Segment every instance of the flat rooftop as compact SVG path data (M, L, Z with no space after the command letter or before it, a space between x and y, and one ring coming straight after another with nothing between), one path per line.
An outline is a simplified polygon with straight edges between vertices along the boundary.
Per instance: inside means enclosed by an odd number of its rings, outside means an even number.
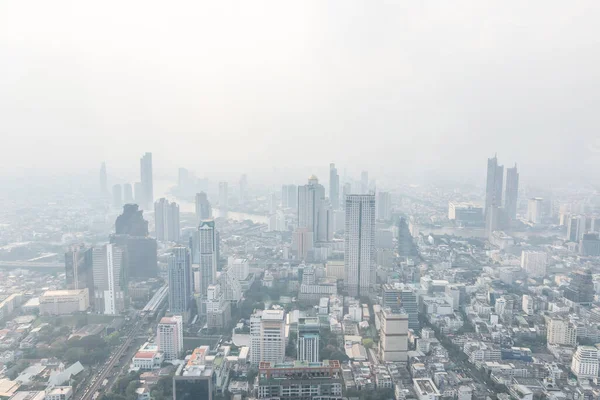
M262 318L263 320L267 320L282 321L284 318L284 311L282 310L264 310L262 313Z

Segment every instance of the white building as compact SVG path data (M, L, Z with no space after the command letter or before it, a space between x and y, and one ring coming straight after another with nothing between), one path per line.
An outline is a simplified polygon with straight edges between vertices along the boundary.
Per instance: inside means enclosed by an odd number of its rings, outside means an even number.
M208 286L216 282L217 268L217 235L214 220L206 220L201 222L198 231L198 253L200 294L206 296Z
M95 290L94 291L94 307L96 311L104 314L113 315L121 313L125 308L125 289L126 281L124 278L126 269L124 253L127 251L123 248L113 244L107 244L101 247L94 247L92 250L93 278Z
M577 332L576 326L572 322L565 318L557 317L551 317L547 323L547 342L549 346L554 344L559 345L576 346Z
M132 359L132 368L142 370L151 370L160 368L162 363L164 360L164 355L158 349L158 345L152 343L146 342L140 348L137 352Z
M543 199L538 197L532 198L528 201L527 220L532 223L535 224L541 223L542 215L542 209Z
M44 400L70 400L73 396L73 388L70 386L56 386L51 389L47 391L45 395Z
M345 285L350 295L358 297L368 293L375 280L375 263L376 259L375 244L375 195L347 195L345 202L346 218L344 259L345 263Z
M298 186L298 228L306 228L314 234L313 238L315 242L328 242L332 240L333 236L333 214L329 202L325 197L325 190L323 186L318 183L318 178L312 174L308 181L308 185Z
M319 362L319 351L320 329L319 318L300 318L298 325L297 357L297 360L313 363Z
M159 323L157 329L157 339L158 351L162 352L166 361L176 360L183 351L183 321L182 317L178 315L179 316L167 317L163 317Z
M161 241L176 242L180 240L180 212L178 203L173 202L169 202L166 198L162 198L154 203L155 231L157 240Z
M206 307L207 323L207 328L216 328L220 329L225 327L229 323L231 318L230 311L230 302L226 301L224 294L221 290L221 284L217 284L215 285L209 285L207 289Z
M522 300L522 310L528 315L533 315L534 313L534 300L532 296L528 295L523 295Z
M379 347L380 359L385 362L406 362L408 349L408 315L392 313L390 309L383 309L380 315L381 326Z
M576 351L572 359L571 367L571 371L576 375L578 379L594 379L598 377L599 371L599 363L598 348L591 346L578 346Z
M275 363L282 363L285 357L285 344L286 340L285 329L285 314L283 310L264 310L251 316L251 327L250 331L251 339L251 361L254 365L264 361Z
M416 378L418 379L413 379L413 383L415 391L419 400L435 400L440 399L441 395L434 383L430 378Z
M542 278L546 276L547 259L547 255L545 252L529 251L522 251L521 260L521 267L529 276L534 277Z
M45 291L39 298L40 308L40 315L65 315L77 312L82 312L87 310L89 306L89 293L87 288L83 289Z

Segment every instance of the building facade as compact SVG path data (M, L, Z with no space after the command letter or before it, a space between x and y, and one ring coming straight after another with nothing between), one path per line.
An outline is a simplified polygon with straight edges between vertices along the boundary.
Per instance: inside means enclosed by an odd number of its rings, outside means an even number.
M375 195L347 195L345 203L346 217L344 257L345 267L345 285L346 289L350 295L359 297L364 294L367 294L375 280L375 263L376 259L375 242Z
M167 317L163 317L160 321L157 327L157 340L158 350L164 354L165 361L177 360L183 351L183 317L178 315L177 316Z

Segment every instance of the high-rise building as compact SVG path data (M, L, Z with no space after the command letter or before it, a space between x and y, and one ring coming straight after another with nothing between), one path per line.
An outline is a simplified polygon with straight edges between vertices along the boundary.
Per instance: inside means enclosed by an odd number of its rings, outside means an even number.
M130 183L126 183L124 184L123 185L123 198L124 204L131 204L134 202L133 191L132 185Z
M594 292L595 294L592 272L589 270L581 270L573 273L571 281L568 287L564 291L564 298L574 303L586 305L592 304L594 300Z
M281 202L282 208L296 209L297 207L298 196L297 191L297 186L292 184L288 185L282 185Z
M534 306L534 299L532 296L528 295L523 295L522 298L522 311L527 315L533 315L535 307Z
M342 192L342 203L341 203L345 208L345 205L346 197L351 194L352 194L352 186L350 183L346 183L343 185Z
M385 362L407 362L408 342L408 315L404 314L393 313L390 309L383 309L381 312L381 324L379 350L380 359Z
M230 302L226 300L220 284L208 285L205 304L206 314L206 321L208 329L223 329L229 324L231 317L230 306Z
M579 246L579 251L580 255L584 256L588 256L595 257L600 256L600 239L598 233L586 233L580 241Z
M375 195L350 195L346 197L345 206L346 213L345 222L345 251L344 255L345 267L345 285L350 295L359 297L364 294L367 294L372 284L374 284L376 255L375 246Z
M490 209L491 208L497 208L501 207L502 203L503 174L504 169L502 165L498 165L498 161L496 156L493 158L488 159L487 174L486 189L485 210L486 216Z
M188 247L180 246L173 248L172 253L168 258L169 310L172 314L185 314L189 311L191 304L192 288L191 262Z
M516 221L518 198L519 174L517 170L517 164L512 168L507 168L506 180L505 197L505 209L506 215L509 221Z
M158 350L164 354L164 360L167 361L176 360L183 351L183 318L179 314L171 317L163 317L160 321L157 327L157 340Z
M258 399L298 400L299 399L342 400L342 390L343 384L342 371L338 360L328 360L327 361L311 363L305 362L289 362L280 364L271 362L264 362L259 365L258 388Z
M197 261L199 265L199 281L200 294L204 296L207 295L208 286L217 282L216 281L217 263L217 234L214 220L204 220L199 224L197 239L198 237L198 243L194 245L193 252L195 247L197 250Z
M239 281L246 280L249 274L249 264L248 259L236 259L233 257L229 257L228 262L228 270L232 273L233 277Z
M535 197L528 200L527 220L533 224L537 224L541 223L542 217L542 207L543 199L538 197Z
M566 317L552 316L547 323L547 343L550 345L558 345L575 346L577 342L577 330L575 325Z
M179 205L174 202L170 203L167 199L161 198L154 204L155 216L155 227L157 240L175 242L179 241L180 237L180 218Z
M315 242L327 242L332 240L333 236L333 216L330 204L325 197L325 190L323 186L319 184L316 176L312 175L309 179L308 184L298 187L298 228L306 228L313 233Z
M330 202L333 210L338 210L340 203L340 195L339 190L340 188L338 171L334 163L330 163L330 168L329 193Z
M198 221L206 220L212 218L212 210L211 205L209 201L205 192L196 193L195 200L195 211L196 217Z
M545 252L531 251L522 251L521 262L521 267L529 276L533 277L542 278L546 276L547 256Z
M83 289L87 288L89 293L89 298L93 300L94 294L93 269L92 248L87 248L83 245L78 246L73 246L69 251L65 253L65 268L67 289Z
M298 322L297 358L300 361L307 361L305 362L315 363L319 361L319 352L320 324L318 318L300 318Z
M307 260L310 253L314 247L314 237L313 232L306 228L298 228L293 232L292 239L292 250L297 254L297 259L302 261Z
M239 186L239 201L242 205L246 203L247 199L247 195L248 181L247 176L246 174L242 174L240 179Z
M251 342L250 356L252 364L258 364L262 362L282 363L285 357L285 314L283 310L259 310L251 316L250 338Z
M571 371L578 379L585 380L597 379L598 378L600 362L600 351L595 346L578 346L571 363Z
M400 257L408 257L408 258L417 256L418 252L413 240L406 218L402 217L398 221L398 253Z
M227 211L229 207L228 202L228 183L226 182L219 182L219 206L220 210Z
M92 248L92 268L94 287L94 297L93 301L95 312L111 315L115 315L119 314L125 310L125 296L128 284L127 267L126 261L127 257L127 252L125 247L109 244L103 246Z
M113 201L112 199L113 207L114 209L119 210L120 210L123 205L123 201L122 188L120 184L115 184L112 189L112 193Z
M107 196L108 194L108 187L107 176L106 163L102 162L100 170L100 192L102 196Z
M361 174L361 194L368 194L369 192L369 182L368 171L362 171Z
M140 160L140 174L141 178L142 198L142 204L140 204L140 207L149 210L152 206L154 202L153 191L153 174L152 157L152 153L147 152Z
M149 232L148 229L148 222L143 217L143 211L138 209L138 205L134 204L123 205L123 213L116 218L115 225L115 233L118 235L125 234L133 236L147 236Z
M586 232L587 224L587 219L585 215L569 215L567 222L567 240L577 242L581 239Z
M391 196L389 192L379 192L376 205L377 211L377 219L387 221L391 219Z

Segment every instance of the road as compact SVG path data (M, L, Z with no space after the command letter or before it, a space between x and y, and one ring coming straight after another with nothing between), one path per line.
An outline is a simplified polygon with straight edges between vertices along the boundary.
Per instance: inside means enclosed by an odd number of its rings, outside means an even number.
M126 335L124 341L118 349L113 353L105 364L99 370L94 372L95 376L85 389L83 393L79 398L79 400L92 400L93 396L101 386L104 379L106 379L112 369L124 353L126 353L128 348L132 343L136 336L141 326L143 326L143 322L139 320L133 320L133 326Z

